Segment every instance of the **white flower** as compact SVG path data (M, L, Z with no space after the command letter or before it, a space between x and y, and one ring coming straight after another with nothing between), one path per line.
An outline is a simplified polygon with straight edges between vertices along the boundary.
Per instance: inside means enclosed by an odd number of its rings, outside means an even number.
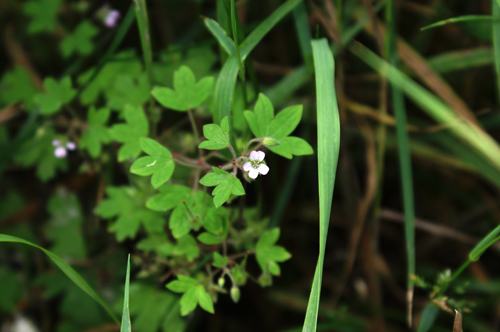
M253 179L256 179L259 174L266 175L269 171L269 167L264 163L265 153L262 151L252 151L249 158L250 160L243 165L243 169L248 172L248 176Z
M60 146L55 149L54 154L56 158L63 158L67 156L67 150L63 147Z

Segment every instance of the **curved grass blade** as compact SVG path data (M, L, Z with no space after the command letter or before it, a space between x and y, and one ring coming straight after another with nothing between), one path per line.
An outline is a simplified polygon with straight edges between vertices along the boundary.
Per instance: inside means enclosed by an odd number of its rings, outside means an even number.
M7 242L20 243L28 245L39 249L43 251L60 269L70 280L102 306L117 324L119 324L119 321L110 309L104 302L87 283L76 271L63 260L59 257L48 250L41 247L23 239L8 235L0 234L0 242Z
M407 260L407 321L409 326L412 327L412 308L414 287L415 263L415 221L413 183L411 159L409 137L407 127L407 123L405 103L403 94L399 86L391 81L391 94L396 121L396 130L398 143L400 172L403 197L403 204L405 219L405 237ZM394 0L389 0L386 6L386 13L389 25L388 46L387 44L389 62L397 68L399 61L396 46L396 38L397 40L395 16Z
M74 98L77 98L83 91L98 75L104 66L110 59L113 55L116 50L123 40L133 22L135 18L133 5L131 5L129 10L126 15L119 27L115 36L110 46L104 55L99 62L95 70L90 78L81 86L79 88Z
M216 84L214 100L214 123L219 123L227 115L231 121L230 111L239 67L237 58L235 53L233 52L224 65L220 73ZM302 0L288 0L277 9L269 16L255 29L248 36L240 45L240 49L241 61L245 60L256 45L279 21L295 7ZM232 131L232 123L230 120L230 134Z
M488 20L492 20L492 16L484 15L465 15L463 16L458 17L442 20L434 23L421 28L421 32L422 31L452 23L462 22L467 21L477 21ZM495 2L495 0L492 1Z
M122 314L122 320L120 332L130 332L132 331L130 318L129 303L129 297L130 275L130 253L128 256L127 270L126 275L126 279L124 291L124 302Z
M312 54L311 41L312 39L309 25L307 17L307 10L304 2L301 2L293 11L294 21L299 43L303 59L306 66L311 71L313 66L312 61Z
M493 51L489 48L480 47L478 48L447 52L437 55L427 59L428 64L438 73L447 73L477 67L494 64L494 58Z
M340 146L340 124L334 84L334 62L333 55L326 39L312 41L313 56L316 80L317 102L318 144L318 173L319 195L320 235L319 255L303 328L304 332L316 332L322 278L323 266L330 215Z
M429 303L425 308L422 315L420 322L419 327L417 332L426 332L430 330L430 329L433 325L439 313L439 308L433 303Z
M459 118L451 108L437 97L423 88L398 70L381 59L367 48L357 42L349 46L350 51L356 55L366 63L383 75L392 83L400 87L404 93L432 117L438 122L448 127L451 133L466 143L475 150L500 173L500 147L489 135L475 125L463 119Z
M500 5L496 0L492 0L492 13L494 20L492 25L493 33L493 46L494 50L495 68L497 79L497 93L498 93L497 97L500 102Z
M151 83L152 71L152 51L150 33L148 15L147 11L146 0L134 0L135 10L139 31L143 53L143 55L146 72L148 75L149 80Z
M219 23L212 19L205 17L203 19L204 23L207 28L217 40L222 48L228 55L232 54L235 50L234 42L227 34L225 30L219 25Z

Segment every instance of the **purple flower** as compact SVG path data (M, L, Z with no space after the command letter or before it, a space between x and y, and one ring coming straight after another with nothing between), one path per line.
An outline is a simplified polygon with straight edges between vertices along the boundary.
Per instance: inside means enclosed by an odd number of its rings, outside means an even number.
M105 25L109 28L113 28L116 26L117 22L121 15L119 11L114 9L111 9L107 14L104 21Z
M67 150L63 147L60 146L55 149L54 154L56 158L63 158L67 156Z
M264 163L265 153L262 151L252 151L249 158L250 160L243 165L243 169L248 172L248 176L253 179L256 179L259 174L266 175L269 171L269 167Z
M57 148L54 151L54 156L57 158L65 158L67 155L67 150L74 150L76 149L76 145L73 141L68 141L65 146L64 143L57 139L54 139L51 144Z

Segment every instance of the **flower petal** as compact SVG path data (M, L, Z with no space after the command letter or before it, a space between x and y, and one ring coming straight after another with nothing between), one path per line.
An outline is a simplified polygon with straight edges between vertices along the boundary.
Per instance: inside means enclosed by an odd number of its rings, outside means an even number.
M251 162L246 162L243 166L244 171L248 171L247 172L251 170L252 169Z
M265 175L269 172L270 168L265 164L260 164L258 168L257 169L257 170L260 174Z
M57 147L54 152L55 157L58 158L62 158L66 157L67 153L66 149L63 147Z
M253 151L251 152L249 157L251 161L254 161L258 160L259 155L257 151Z
M70 141L66 144L67 149L71 150L75 150L76 148L76 144L74 142Z
M263 161L265 157L265 153L262 151L257 151L258 157L258 161L261 162Z
M256 179L259 174L259 171L257 169L253 168L251 168L248 174L249 177L253 179Z

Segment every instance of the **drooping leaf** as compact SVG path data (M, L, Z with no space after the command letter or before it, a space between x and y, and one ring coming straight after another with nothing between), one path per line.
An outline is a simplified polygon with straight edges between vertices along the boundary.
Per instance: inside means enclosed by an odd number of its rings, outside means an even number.
M56 81L53 77L49 77L44 80L45 93L41 93L34 96L34 100L37 105L40 105L40 114L52 114L60 110L63 105L70 102L76 94L76 90L72 89L72 85L70 77L64 77L60 82Z
M174 72L174 90L166 87L156 87L151 92L153 96L157 99L160 104L167 108L178 111L185 111L196 108L198 106L209 96L212 91L214 77L205 77L196 83L196 79L190 68L186 66L181 66L178 70Z
M88 112L88 128L83 134L79 143L79 149L87 149L89 153L93 158L97 158L101 152L101 143L109 143L111 139L108 129L105 125L109 118L110 114L110 110L105 108L100 109L96 110L92 105Z
M149 132L149 126L148 121L142 107L136 106L126 105L123 112L127 124L117 124L112 127L110 133L114 140L124 143L120 148L118 152L118 161L123 161L129 158L137 158L141 151L139 140L142 136L147 136Z
M118 320L105 303L78 273L59 257L48 250L47 250L28 241L15 237L3 234L0 234L0 242L9 242L20 243L28 245L39 249L43 251L59 268L72 282L91 297L102 306L113 319L118 324Z

